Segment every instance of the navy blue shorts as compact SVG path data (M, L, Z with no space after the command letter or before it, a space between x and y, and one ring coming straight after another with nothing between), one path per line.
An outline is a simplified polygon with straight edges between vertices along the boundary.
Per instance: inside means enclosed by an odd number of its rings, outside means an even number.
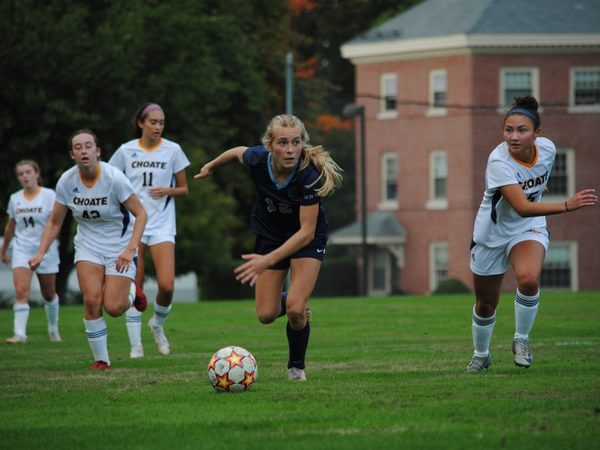
M317 238L312 241L305 247L299 250L295 253L280 261L270 266L269 269L276 270L287 270L290 266L290 260L296 258L313 258L323 262L326 251L327 238ZM272 251L282 245L282 242L270 240L258 235L255 242L254 253L263 255Z

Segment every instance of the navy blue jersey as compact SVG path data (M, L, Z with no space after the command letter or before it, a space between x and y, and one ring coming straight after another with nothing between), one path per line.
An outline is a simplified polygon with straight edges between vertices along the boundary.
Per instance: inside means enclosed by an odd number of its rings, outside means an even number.
M319 183L307 188L320 177L320 172L311 164L301 171L295 170L283 185L278 184L272 173L271 166L271 153L262 145L246 149L243 155L243 161L253 180L257 190L258 198L254 206L251 218L251 227L255 233L270 240L282 242L286 240L300 229L299 209L303 205L320 204L315 233L315 239L327 239L327 222L320 198L314 190L320 187Z

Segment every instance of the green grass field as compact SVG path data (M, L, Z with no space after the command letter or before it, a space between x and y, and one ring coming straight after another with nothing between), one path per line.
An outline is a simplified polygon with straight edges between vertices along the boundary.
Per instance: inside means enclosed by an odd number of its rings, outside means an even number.
M535 364L528 370L514 367L511 351L514 317L511 295L503 297L497 313L497 323L492 345L494 364L484 375L468 375L463 372L472 352L470 324L473 296L314 299L310 302L314 312L305 384L286 381L287 348L284 319L266 327L255 320L253 301L176 304L165 328L172 344L172 355L160 358L144 323L145 359L129 360L124 317L109 320L109 346L113 368L105 372L88 371L92 356L83 331L81 307L62 307L61 317L62 344L52 344L47 341L43 308L31 309L28 344L18 346L0 345L0 449L301 449L587 449L600 448L600 292L571 294L544 293L531 341ZM259 362L259 380L250 392L239 394L218 394L208 383L205 369L213 352L231 343L251 350ZM12 310L0 309L0 333L5 337L12 334Z

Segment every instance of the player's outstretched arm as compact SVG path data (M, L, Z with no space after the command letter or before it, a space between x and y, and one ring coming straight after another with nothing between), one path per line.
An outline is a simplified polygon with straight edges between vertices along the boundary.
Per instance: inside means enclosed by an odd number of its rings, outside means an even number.
M598 198L594 189L586 189L578 192L574 195L564 202L554 203L537 202L529 201L518 184L502 186L499 191L517 213L522 217L544 216L558 214L573 211L580 208L597 204Z
M225 151L215 158L204 165L198 173L194 175L194 179L199 179L204 178L212 174L213 171L218 167L226 164L236 159L242 164L243 162L243 154L249 148L244 146L238 146L232 148Z

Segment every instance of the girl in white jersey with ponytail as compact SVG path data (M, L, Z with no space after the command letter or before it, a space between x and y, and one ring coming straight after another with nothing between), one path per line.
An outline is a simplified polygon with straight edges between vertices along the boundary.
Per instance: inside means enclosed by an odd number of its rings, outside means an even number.
M136 113L134 119L136 138L120 146L108 162L123 172L132 183L135 190L148 214L148 222L140 244L136 278L137 286L143 286L144 276L144 260L146 249L149 248L156 273L158 291L154 306L154 313L148 324L153 336L159 353L167 356L170 352L170 344L165 334L163 326L170 313L174 288L175 272L175 239L176 231L175 198L188 195L188 188L185 169L190 163L179 144L164 138L165 116L163 109L157 103L148 103L141 106ZM142 315L134 307L126 312L126 323L131 347L130 358L140 358L144 355L141 338Z
M6 264L11 263L15 290L14 317L14 335L4 341L8 344L18 344L27 342L27 325L30 311L29 302L30 290L33 273L28 264L28 260L36 253L43 230L50 215L55 199L55 192L51 189L40 186L40 168L34 160L22 160L16 164L15 169L17 177L22 189L11 195L7 211L8 218L4 231L4 238L1 253L1 260ZM60 342L61 338L58 330L59 310L59 299L56 293L56 275L59 270L59 255L57 241L54 240L36 272L40 287L48 322L48 331L50 342ZM13 242L11 258L8 249L11 242Z
M38 252L28 263L32 270L38 267L51 243L57 236L69 209L78 224L77 233L74 239L76 272L84 303L84 323L86 335L94 357L91 369L110 369L107 340L108 330L103 311L114 317L120 316L132 305L143 311L146 307L145 301L135 297L135 256L147 219L147 215L130 182L121 171L100 160L100 150L95 134L89 130L78 130L69 139L71 157L77 165L63 173L57 183L55 203L50 217L44 230ZM135 223L131 224L130 213L136 218Z
M511 265L516 276L517 288L514 305L515 313L515 332L512 347L515 365L528 368L533 361L528 339L537 313L540 296L539 289L540 276L549 239L544 216L574 211L582 207L596 205L598 198L593 189L582 190L563 203L542 203L541 199L550 175L556 152L555 146L549 139L540 137L541 127L537 100L530 96L516 98L513 106L506 115L504 121L504 141L493 150L489 157L486 168L484 196L475 221L470 261L470 268L473 273L476 301L472 314L472 330L474 353L466 371L472 373L482 372L491 365L492 359L489 348L496 319L495 315L504 274Z

